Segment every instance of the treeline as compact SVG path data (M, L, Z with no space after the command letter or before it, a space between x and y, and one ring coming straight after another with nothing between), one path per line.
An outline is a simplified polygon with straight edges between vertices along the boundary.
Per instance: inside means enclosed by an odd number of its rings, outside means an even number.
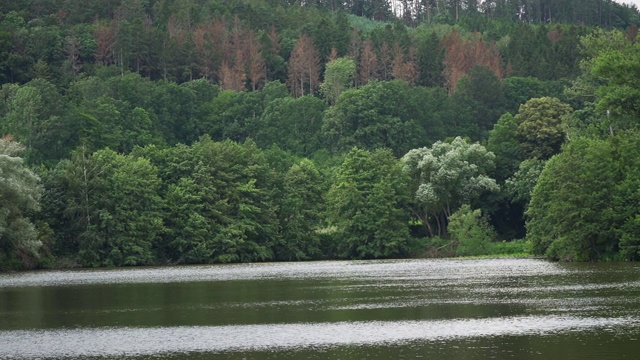
M342 91L333 106L316 96L292 97L285 83L270 82L259 92L238 92L222 89L204 78L181 84L153 81L132 73L121 75L113 68L104 68L101 75L78 80L71 85L66 96L47 80L37 79L23 85L11 84L2 87L2 133L12 135L3 142L14 145L16 138L28 148L21 154L40 176L43 191L36 223L44 256L24 250L37 242L30 231L22 241L3 241L5 259L35 265L38 259L65 259L66 263L92 266L200 262L389 257L420 253L423 247L409 237L411 186L397 159L412 149L431 145L444 138L463 135L470 139L486 139L493 122L505 111L516 109L522 100L552 94L561 96L563 82L546 82L530 78L507 78L501 82L487 67L475 67L451 95L443 88L416 87L400 80L376 82ZM336 176L343 171L356 188L374 186L375 176L393 183L395 194L386 188L375 202L369 190L331 190L346 183ZM348 249L336 221L351 221L355 213L369 213L358 220L350 236L364 237L361 243L351 239ZM446 236L446 227L429 233L430 219L425 217L413 227L414 236ZM342 170L351 155L372 159L352 170ZM392 211L397 213L393 224L376 225ZM366 238L371 228L381 232L372 246ZM359 193L361 198L344 208L343 199ZM398 239L392 248L386 242L394 232ZM33 214L34 207L26 207L15 214ZM21 248L22 260L8 256ZM452 172L457 164L445 164ZM485 171L493 170L492 160ZM374 174L351 174L355 171Z
M428 0L323 0L301 1L297 0L227 1L223 4L199 1L184 1L179 4L170 0L138 0L129 2L138 4L154 15L164 15L177 8L189 13L197 19L204 14L215 12L222 14L228 13L265 18L282 16L281 12L277 14L261 14L260 11L269 7L286 9L293 6L300 6L334 12L340 11L377 21L386 21L398 18L415 23L426 22L450 23L454 21L473 21L480 17L511 21L525 21L531 23L572 23L588 26L613 27L627 27L637 20L637 13L632 5L621 4L611 0ZM30 19L59 13L70 23L84 23L93 21L96 17L105 19L113 17L117 10L126 1L119 0L99 1L90 1L81 5L71 0L64 1L50 0L17 0L2 5L2 12L24 11Z
M379 22L351 14L356 3L285 4L281 2L173 2L167 1L87 2L87 6L45 1L7 8L0 19L0 35L7 45L0 57L3 82L0 92L0 180L0 269L52 266L108 266L252 261L419 256L481 255L496 252L533 252L562 260L638 259L638 213L636 168L637 100L637 27L605 31L572 24L531 24L526 21L465 16L449 22L437 16L414 27L415 15L401 19L387 15ZM430 2L431 10L458 9L458 15L474 6L463 2ZM600 1L607 5L638 15L636 10Z
M635 9L609 1L581 1L579 6L572 1L502 1L477 3L469 1L395 2L412 11L409 22L394 15L391 2L377 1L287 3L283 1L94 1L79 3L72 1L9 1L0 6L0 81L14 83L25 83L36 78L50 79L61 88L85 74L93 75L102 66L117 66L121 72L135 72L154 80L167 80L180 83L202 78L221 84L223 88L239 91L260 89L269 81L299 82L305 93L315 92L325 64L337 57L349 56L357 63L357 84L364 84L371 79L385 80L400 78L421 86L455 86L460 65L467 71L475 63L488 63L499 76L532 76L545 80L576 76L579 72L577 47L578 37L585 34L584 24L626 29L640 22ZM593 14L602 21L571 20L563 17ZM538 12L558 14L548 21L534 20L541 16ZM461 48L473 53L473 59L459 57ZM516 18L495 14L512 14L523 13ZM297 80L296 75L305 76L305 81Z

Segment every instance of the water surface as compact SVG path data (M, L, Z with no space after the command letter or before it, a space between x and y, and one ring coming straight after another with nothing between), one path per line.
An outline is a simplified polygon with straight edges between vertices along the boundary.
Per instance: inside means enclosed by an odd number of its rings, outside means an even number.
M640 333L640 265L632 263L561 264L529 259L485 259L481 260L417 260L281 263L97 270L32 272L0 275L0 358L21 359L111 358L126 359L188 359L195 358L282 359L332 358L349 359L377 358L500 359L570 359L637 358Z

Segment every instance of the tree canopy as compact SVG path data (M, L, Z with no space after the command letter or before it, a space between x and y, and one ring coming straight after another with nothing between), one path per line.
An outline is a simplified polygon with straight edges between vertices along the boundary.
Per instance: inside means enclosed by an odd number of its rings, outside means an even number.
M4 195L0 196L0 269L65 266L114 266L346 258L374 258L445 254L434 250L449 244L461 245L459 255L494 251L493 241L526 238L536 253L563 260L640 259L636 143L640 103L639 12L635 7L604 0L505 1L278 1L274 0L128 1L42 1L16 0L0 4L0 164Z

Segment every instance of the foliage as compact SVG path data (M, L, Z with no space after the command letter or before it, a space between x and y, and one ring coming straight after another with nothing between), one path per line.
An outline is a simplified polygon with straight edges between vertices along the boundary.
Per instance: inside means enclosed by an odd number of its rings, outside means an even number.
M410 89L406 83L401 81L372 82L358 89L351 89L343 92L338 99L336 105L328 109L323 120L323 132L333 150L338 152L346 150L354 146L369 150L381 148L389 148L399 155L420 144L424 131L413 117L413 109L416 104L410 102Z
M29 218L35 211L39 210L39 203L42 191L39 177L23 165L23 159L18 156L24 149L21 145L9 139L0 139L0 269L11 267L29 268L36 266L39 255L39 250L42 244L39 240L36 229Z
M448 232L451 237L456 243L456 256L473 256L486 255L491 252L491 243L496 237L495 232L479 209L473 210L468 204L464 204L454 213L449 217Z
M308 95L297 98L285 97L271 100L261 115L259 127L254 137L257 144L264 148L276 144L282 149L301 156L309 156L324 147L321 131L323 116L327 106L321 99Z
M285 175L283 192L287 195L282 201L279 219L283 235L280 243L275 245L275 258L279 260L300 260L316 258L322 258L324 255L321 248L321 236L319 231L323 224L324 216L324 206L325 180L312 161L304 159L296 164L292 165Z
M335 234L341 256L347 258L386 258L406 255L409 235L408 224L409 217L404 208L409 198L406 188L408 178L403 174L401 165L388 150L369 151L353 148L347 155L342 165L338 168L335 179L327 195L327 203L330 222L336 227Z
M496 156L495 161L496 165L495 170L495 177L498 182L502 182L513 175L517 169L520 162L525 159L525 155L517 137L517 132L518 126L514 118L510 113L502 115L489 134L487 146L487 150L491 151Z
M531 194L541 172L544 166L544 161L537 159L527 159L520 163L519 168L513 176L506 180L505 185L505 189L510 196L513 202L518 202L528 204L531 199Z
M631 131L638 130L638 26L640 17L636 8L599 0L515 1L404 0L402 14L394 14L388 1L131 1L14 1L0 5L0 136L10 136L24 145L24 163L15 152L5 156L7 172L21 178L7 184L10 194L21 180L36 202L7 201L5 219L21 229L14 238L0 237L1 267L47 266L54 257L70 265L101 266L404 256L425 251L434 256L453 255L455 242L447 237L448 218L464 204L480 209L504 240L524 237L523 212L532 195L528 234L537 252L564 259L640 258L636 149ZM29 167L39 174L43 181L42 211L36 214L39 186ZM547 207L570 219L555 224L542 211ZM558 234L544 235L546 221Z
M514 256L519 257L527 257L531 256L531 245L528 241L522 240L516 240L512 241L499 241L491 243L491 254L494 255Z
M44 202L48 221L56 236L56 253L65 256L75 255L78 261L85 266L112 266L153 264L155 259L154 246L164 230L161 210L163 203L158 193L160 184L156 169L148 160L129 155L120 155L108 149L89 154L82 150L76 151L71 159L60 162L47 177L45 183L47 187Z
M637 259L635 247L637 236L635 225L637 214L637 193L638 142L636 132L618 134L602 140L598 139L582 138L572 141L563 152L552 158L545 166L533 191L530 205L527 214L528 238L532 241L534 252L556 259L579 261L612 258L620 248L625 250L620 254L630 259Z
M353 60L346 58L338 58L326 64L324 79L323 83L320 86L320 92L329 104L335 104L336 101L341 93L348 88L352 87L356 70L356 66Z
M517 136L526 155L531 158L547 159L560 151L560 147L566 141L566 136L562 120L572 112L572 108L568 105L563 103L560 100L553 98L546 97L542 98L531 99L521 106L514 119L518 125L517 132Z
M480 144L472 144L457 136L452 142L437 142L430 148L422 148L411 150L402 158L404 165L403 170L412 178L411 187L413 191L412 211L428 230L431 236L445 234L448 219L457 208L463 204L476 200L482 193L496 191L500 188L494 179L488 176L494 165L494 154L488 151ZM437 232L432 228L431 217L435 217L437 225Z
M505 99L500 79L496 76L492 70L484 66L478 66L476 65L464 76L458 81L454 98L458 102L470 108L470 111L474 124L479 129L474 132L475 138L484 138L486 133L490 130L504 112Z

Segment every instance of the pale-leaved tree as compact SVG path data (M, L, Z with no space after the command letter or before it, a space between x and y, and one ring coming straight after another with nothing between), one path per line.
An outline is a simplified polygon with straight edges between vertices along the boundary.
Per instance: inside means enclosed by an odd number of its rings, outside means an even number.
M37 237L37 233L34 226L28 218L28 214L39 209L39 202L41 195L40 179L34 173L24 166L22 158L18 156L24 149L20 144L5 137L4 139L0 139L0 269L11 263L11 267L19 266L28 267L36 264L33 260L37 259L39 249L41 244Z
M422 148L410 150L403 158L404 171L411 176L413 196L412 212L424 225L431 236L440 235L446 235L446 229L449 216L462 204L472 202L485 192L497 191L499 188L495 180L487 175L494 166L494 154L486 150L484 146L476 143L472 144L457 136L452 142L437 142L430 148ZM433 228L432 220L435 220L436 229Z

